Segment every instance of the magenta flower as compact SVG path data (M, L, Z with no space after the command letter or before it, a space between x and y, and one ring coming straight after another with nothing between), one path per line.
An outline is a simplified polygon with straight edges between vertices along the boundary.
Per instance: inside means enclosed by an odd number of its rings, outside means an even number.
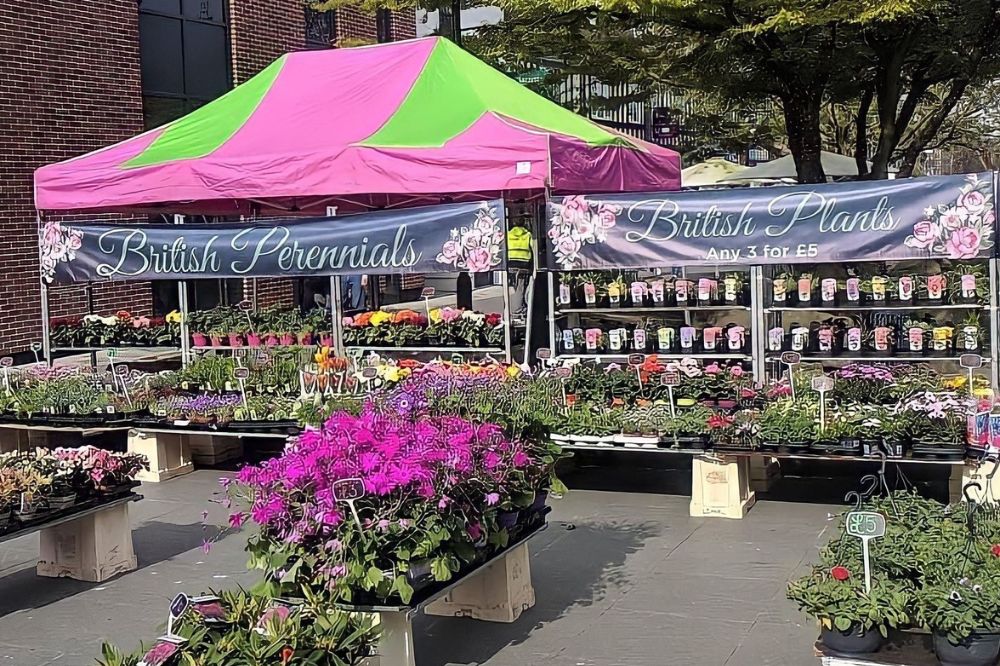
M494 506L499 503L500 499L499 494L495 492L491 492L486 495L486 504L489 506Z

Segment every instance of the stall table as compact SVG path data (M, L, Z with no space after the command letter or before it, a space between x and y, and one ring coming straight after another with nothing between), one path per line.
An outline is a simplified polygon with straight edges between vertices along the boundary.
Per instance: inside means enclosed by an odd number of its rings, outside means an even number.
M814 647L814 655L819 658L822 666L938 666L939 662L934 654L931 639L928 634L906 632L894 636L875 653L855 655L842 654L831 650L818 640Z
M105 436L110 433L123 432L129 429L129 425L83 427L38 425L15 423L0 423L0 453L31 450L38 447L49 448L79 446L87 444L86 440L91 438Z
M140 471L137 477L142 482L162 482L192 472L196 458L202 464L215 464L241 458L243 454L243 437L288 439L289 433L263 432L240 432L220 430L187 430L180 427L176 428L134 427L128 431L128 452L146 455L150 465L150 471ZM235 446L225 440L236 438Z
M528 541L546 528L547 524L543 524L522 536L501 552L442 588L432 587L422 593L418 591L408 605L339 605L343 610L377 614L381 632L378 645L379 666L415 666L412 618L422 610L429 615L467 617L485 621L510 623L516 621L524 611L534 606L535 596L531 581Z
M114 576L137 568L128 509L130 503L142 499L142 495L131 494L105 503L82 507L36 525L31 525L0 536L0 543L40 531L39 559L36 569L37 575L49 577L66 577L89 582L102 582Z

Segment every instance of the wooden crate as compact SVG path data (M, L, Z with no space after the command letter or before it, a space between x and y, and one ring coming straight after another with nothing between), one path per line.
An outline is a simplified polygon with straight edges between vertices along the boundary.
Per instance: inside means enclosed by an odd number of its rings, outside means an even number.
M755 494L750 487L750 456L723 456L719 457L699 456L693 459L692 472L692 497L690 505L690 515L697 517L719 517L735 519L742 519L755 502Z
M143 470L137 475L137 479L144 482L161 482L191 472L194 468L191 458L190 447L185 434L179 433L149 433L138 430L130 430L128 436L128 451L145 455L149 461L150 471Z
M485 568L483 572L474 576L425 608L425 612L430 615L469 617L485 621L510 623L516 621L523 611L534 606L535 596L531 581L529 551L526 543L512 550L501 560Z
M92 582L102 582L114 576L137 568L137 561L134 553L128 507L126 502L41 531L39 557L36 569L38 575L49 577L68 577L78 580Z

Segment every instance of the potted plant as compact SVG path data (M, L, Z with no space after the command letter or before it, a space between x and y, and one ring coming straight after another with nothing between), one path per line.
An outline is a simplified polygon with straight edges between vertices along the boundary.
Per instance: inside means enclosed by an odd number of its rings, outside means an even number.
M912 592L912 583L879 576L873 579L871 593L866 593L863 569L838 564L829 568L815 567L811 573L790 583L786 593L788 598L797 603L802 610L819 621L821 626L821 641L832 650L847 654L858 654L876 652L891 629L898 628L909 623L908 605Z
M712 416L714 412L710 409L698 406L692 406L687 408L677 410L674 417L665 421L663 431L665 444L675 445L682 449L691 449L700 450L706 448L708 441L708 421Z
M933 632L933 644L935 653L943 664L955 664L965 666L990 666L995 664L1000 653L1000 586L995 575L977 575L971 573L960 580L924 582L914 593L916 613L921 622ZM959 557L963 544L955 543L955 557Z

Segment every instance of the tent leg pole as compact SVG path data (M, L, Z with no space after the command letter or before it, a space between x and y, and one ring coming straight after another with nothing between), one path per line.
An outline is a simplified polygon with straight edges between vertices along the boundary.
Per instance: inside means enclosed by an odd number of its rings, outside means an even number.
M181 315L180 330L180 344L182 367L187 367L191 359L191 355L189 327L189 308L187 282L182 280L178 282L178 304ZM184 223L184 216L179 214L174 216L174 223L179 225Z
M504 310L503 314L504 326L504 353L505 362L509 364L512 360L511 345L511 334L513 323L511 316L509 285L509 269L505 269L501 274L501 279L503 294L503 304Z
M343 342L343 330L342 325L343 313L342 290L342 282L340 276L330 276L331 329L334 340L334 354L339 357L345 357L346 351Z
M42 335L42 352L47 363L50 367L52 363L50 329L49 296L48 287L43 276L39 275L40 284L40 300ZM39 211L36 215L36 232L40 238L42 223L42 215ZM39 267L41 267L41 247L39 243Z

